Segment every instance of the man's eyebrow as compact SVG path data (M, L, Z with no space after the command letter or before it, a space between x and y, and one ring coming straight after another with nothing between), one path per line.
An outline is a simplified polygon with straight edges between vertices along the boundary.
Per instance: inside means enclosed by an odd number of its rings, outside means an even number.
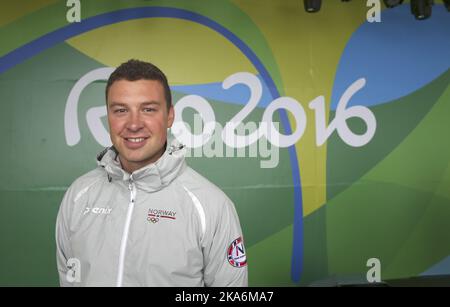
M109 105L109 107L114 107L116 106L125 107L126 105L122 103L118 102L111 102Z
M155 101L151 100L153 101L147 101L140 104L144 106L151 105L160 105L161 103L162 102Z
M161 102L156 101L152 100L153 101L147 101L140 103L140 107L141 106L158 105L157 106L161 105ZM109 105L109 107L126 107L128 106L124 103L116 102L111 102Z

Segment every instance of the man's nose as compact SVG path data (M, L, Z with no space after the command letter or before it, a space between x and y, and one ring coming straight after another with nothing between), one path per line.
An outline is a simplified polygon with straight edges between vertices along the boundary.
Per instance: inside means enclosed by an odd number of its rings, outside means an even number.
M139 113L137 112L130 112L130 116L128 121L127 124L127 128L132 131L136 131L140 130L143 126L143 122L142 121Z

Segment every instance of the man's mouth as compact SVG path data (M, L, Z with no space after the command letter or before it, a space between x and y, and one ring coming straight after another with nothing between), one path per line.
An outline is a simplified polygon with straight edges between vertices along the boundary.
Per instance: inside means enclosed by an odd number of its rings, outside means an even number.
M137 149L143 147L146 143L146 139L147 141L148 137L135 137L131 138L124 138L125 142L124 142L126 147L130 149Z
M143 141L146 139L144 138L126 138L126 140L134 143L138 143Z

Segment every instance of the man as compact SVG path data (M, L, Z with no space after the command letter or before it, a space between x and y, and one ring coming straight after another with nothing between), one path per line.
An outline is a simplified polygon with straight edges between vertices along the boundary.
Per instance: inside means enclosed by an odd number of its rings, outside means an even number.
M166 77L155 65L135 60L131 60L119 66L111 75L106 86L107 113L112 145L97 156L98 167L77 179L66 192L58 214L56 230L57 260L60 282L64 286L247 286L247 272L245 252L240 224L233 204L222 191L186 165L183 146L176 143L167 146L167 132L174 120L174 110Z

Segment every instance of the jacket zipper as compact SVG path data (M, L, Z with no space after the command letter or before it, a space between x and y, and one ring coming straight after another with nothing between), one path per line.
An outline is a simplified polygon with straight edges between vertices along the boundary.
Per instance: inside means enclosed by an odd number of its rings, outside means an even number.
M116 286L120 287L122 286L124 266L125 259L126 249L128 238L129 228L131 223L131 219L134 207L136 194L136 188L131 175L130 175L129 186L128 186L130 193L130 200L128 208L127 213L124 229L121 242L119 258L119 263L117 281Z

